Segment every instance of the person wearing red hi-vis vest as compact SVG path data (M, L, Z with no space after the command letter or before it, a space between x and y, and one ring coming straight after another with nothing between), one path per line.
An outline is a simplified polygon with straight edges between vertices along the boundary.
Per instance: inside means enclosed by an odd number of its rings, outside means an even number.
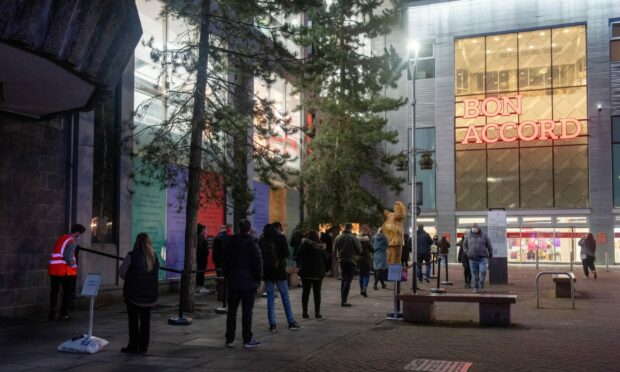
M55 311L59 289L62 285L63 292L59 320L69 320L68 307L75 288L77 269L77 263L75 255L76 251L77 243L80 237L87 229L81 224L77 224L72 226L70 234L63 234L57 240L50 258L48 268L48 272L50 276L51 286L49 320L54 320L55 316Z

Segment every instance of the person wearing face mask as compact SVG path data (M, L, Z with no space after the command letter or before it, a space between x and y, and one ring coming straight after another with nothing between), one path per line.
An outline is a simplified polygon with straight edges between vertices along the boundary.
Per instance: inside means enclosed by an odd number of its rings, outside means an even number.
M469 260L470 267L474 282L473 291L474 293L478 293L483 290L488 266L488 259L492 257L492 246L488 235L482 232L478 224L474 223L469 233L464 237L462 245L463 251Z
M86 229L82 224L77 224L71 227L70 233L61 235L57 240L50 258L48 268L51 284L49 320L54 320L56 314L55 309L57 302L58 293L61 286L63 292L59 320L68 320L71 318L68 313L68 310L75 288L77 269L76 253L77 243L81 235L85 233Z

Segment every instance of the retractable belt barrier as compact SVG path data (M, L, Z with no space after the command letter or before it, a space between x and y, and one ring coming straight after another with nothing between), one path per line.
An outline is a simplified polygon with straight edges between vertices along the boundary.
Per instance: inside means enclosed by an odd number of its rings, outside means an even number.
M206 273L211 272L215 273L216 271L215 269L195 270L180 270L164 267L158 268L163 271L172 272L180 274L186 273L187 274L202 273ZM125 259L122 257L85 248L77 246L77 252L84 251L98 255L122 261Z

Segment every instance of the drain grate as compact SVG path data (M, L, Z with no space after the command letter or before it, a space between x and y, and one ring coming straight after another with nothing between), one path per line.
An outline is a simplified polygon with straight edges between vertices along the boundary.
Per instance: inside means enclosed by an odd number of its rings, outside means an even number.
M467 372L472 365L472 362L446 361L438 360L420 359L415 359L407 365L403 370L413 371L436 372Z

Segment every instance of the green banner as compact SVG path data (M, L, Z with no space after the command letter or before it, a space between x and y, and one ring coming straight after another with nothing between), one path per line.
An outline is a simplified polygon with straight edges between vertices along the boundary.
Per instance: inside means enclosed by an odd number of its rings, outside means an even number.
M157 179L152 179L144 174L145 165L141 158L136 157L133 162L134 176L134 192L132 200L132 245L139 233L144 232L148 234L159 259L161 266L165 266L165 241L167 206L166 202L167 198L167 194L166 190ZM159 279L165 279L165 272L159 271Z

